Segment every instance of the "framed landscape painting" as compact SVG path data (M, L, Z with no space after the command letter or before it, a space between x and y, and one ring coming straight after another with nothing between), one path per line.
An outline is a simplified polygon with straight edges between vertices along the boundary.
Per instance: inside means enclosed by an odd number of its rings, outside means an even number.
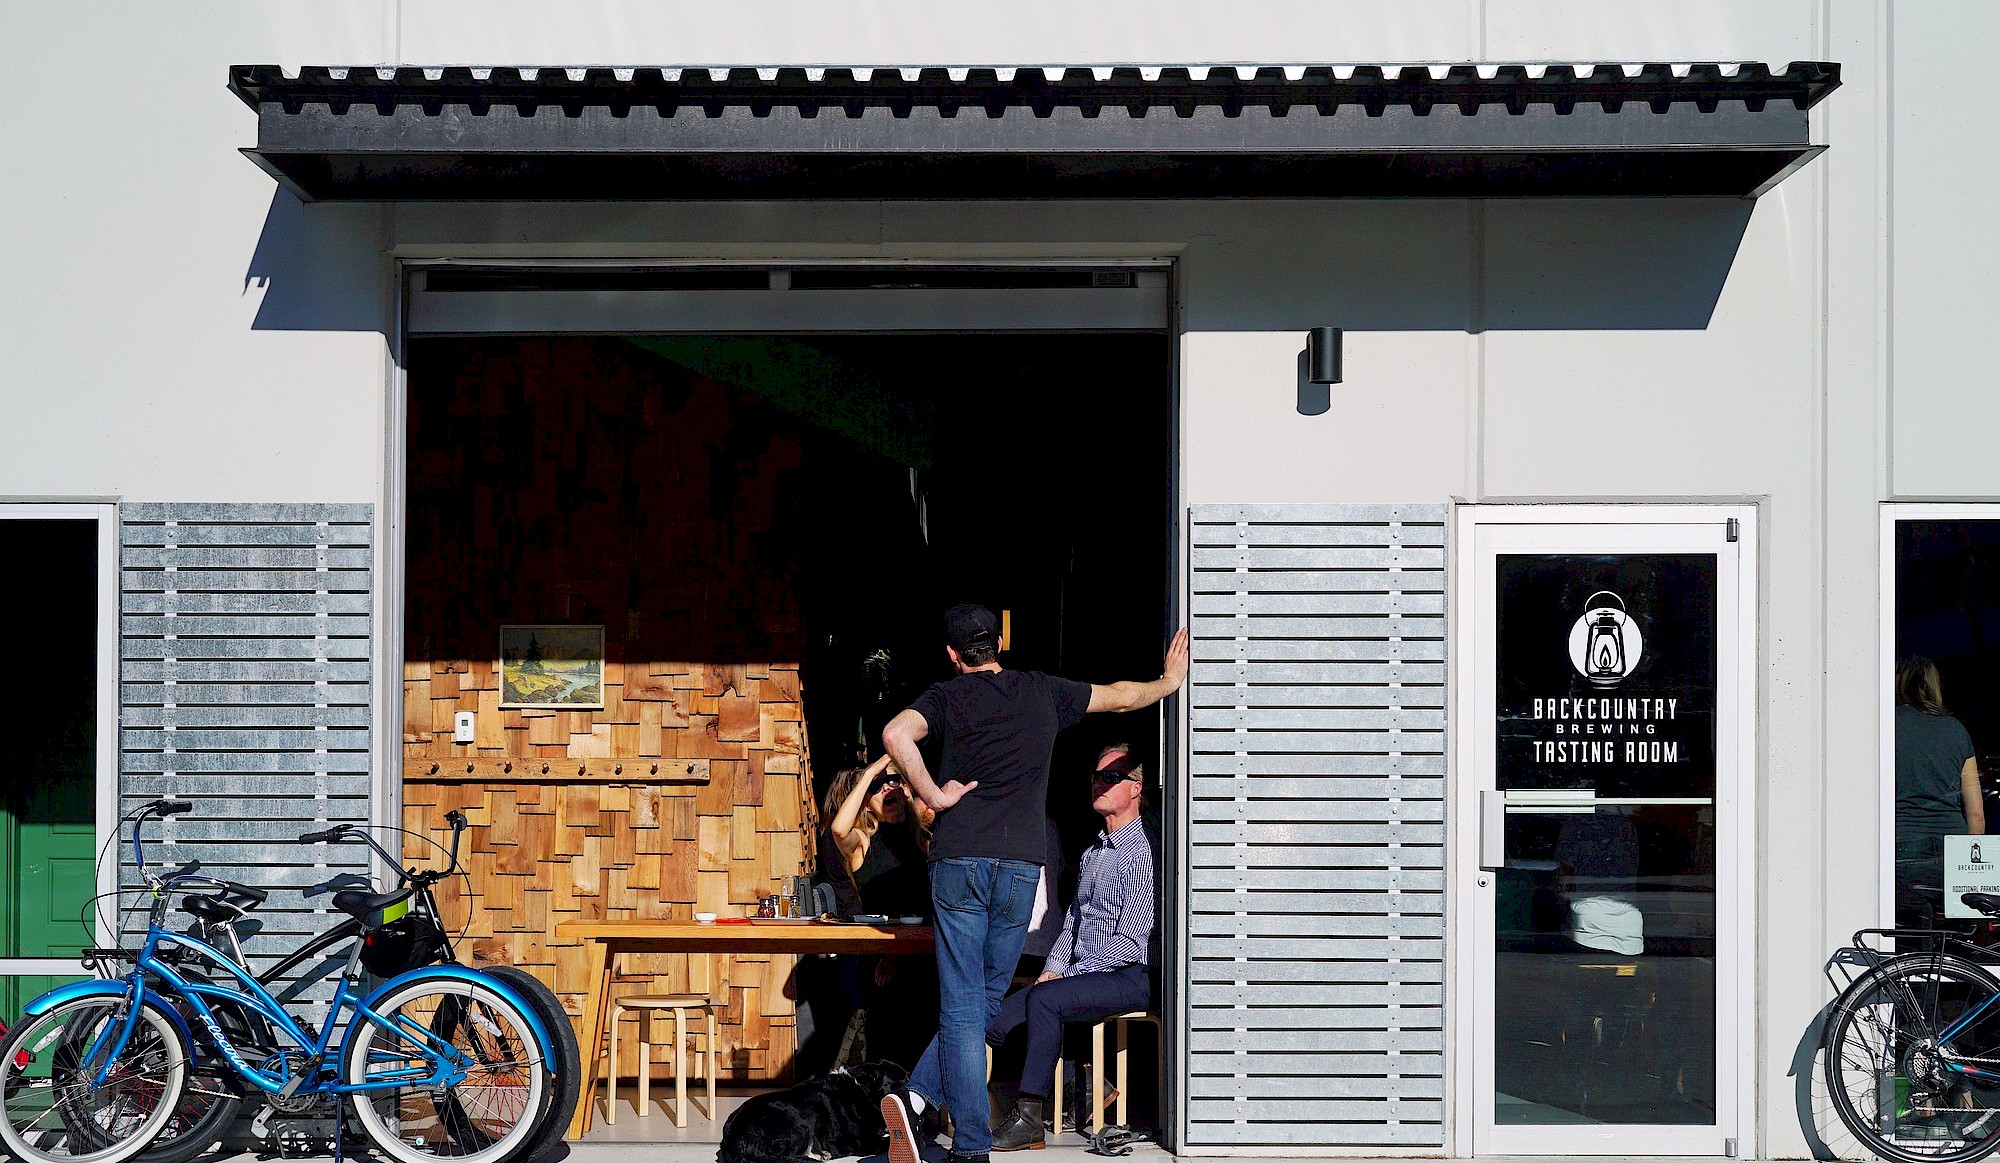
M603 625L503 625L500 634L501 708L506 709L602 709L604 700L605 632Z

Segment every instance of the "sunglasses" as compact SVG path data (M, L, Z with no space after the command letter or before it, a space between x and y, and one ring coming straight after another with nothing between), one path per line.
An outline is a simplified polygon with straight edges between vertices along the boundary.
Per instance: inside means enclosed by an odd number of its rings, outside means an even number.
M900 776L887 775L878 777L871 783L869 794L872 795L889 787L901 787L904 782Z
M1093 783L1109 785L1124 781L1139 782L1143 779L1143 773L1136 771L1124 771L1113 769L1096 771L1093 775Z

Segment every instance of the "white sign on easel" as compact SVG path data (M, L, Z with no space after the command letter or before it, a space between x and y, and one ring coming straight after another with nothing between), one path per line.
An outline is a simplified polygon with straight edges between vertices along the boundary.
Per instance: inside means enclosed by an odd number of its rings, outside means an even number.
M1944 888L1946 917L1960 919L1984 919L1986 915L1964 904L1962 898L1965 893L1983 893L2000 897L2000 836L1961 836L1944 836L1942 881Z

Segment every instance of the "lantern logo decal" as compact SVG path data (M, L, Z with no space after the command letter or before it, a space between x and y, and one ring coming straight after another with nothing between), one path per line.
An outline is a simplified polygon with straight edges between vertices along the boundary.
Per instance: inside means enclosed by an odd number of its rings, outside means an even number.
M1600 687L1615 687L1637 668L1643 649L1643 636L1636 620L1626 610L1622 598L1609 591L1596 591L1585 600L1583 613L1572 626L1569 637L1569 656L1574 667L1588 682Z

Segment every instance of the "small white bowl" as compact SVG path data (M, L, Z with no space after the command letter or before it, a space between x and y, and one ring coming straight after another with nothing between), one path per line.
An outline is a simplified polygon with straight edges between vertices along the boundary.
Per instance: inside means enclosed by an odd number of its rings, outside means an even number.
M698 912L693 916L697 923L704 924L711 924L715 922L717 918L717 914L710 912Z

